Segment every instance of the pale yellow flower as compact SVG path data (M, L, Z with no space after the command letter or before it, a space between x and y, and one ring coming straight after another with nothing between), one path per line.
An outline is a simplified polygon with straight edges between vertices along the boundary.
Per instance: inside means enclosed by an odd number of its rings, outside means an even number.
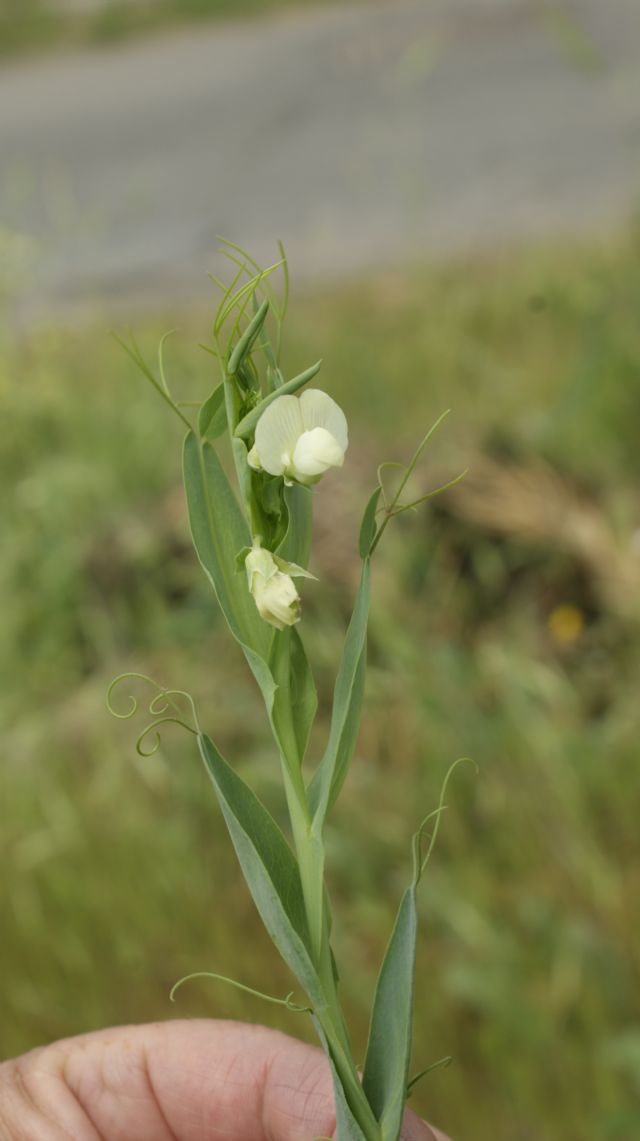
M247 555L245 562L249 588L261 617L279 630L297 623L300 617L300 598L293 581L293 576L314 578L309 572L293 563L286 562L260 546L255 546Z
M249 463L255 470L263 470L274 476L283 476L287 482L314 483L330 468L342 466L348 443L348 430L345 415L334 400L321 390L307 389L300 397L289 395L278 397L267 407L257 423L255 435L255 444L248 456Z

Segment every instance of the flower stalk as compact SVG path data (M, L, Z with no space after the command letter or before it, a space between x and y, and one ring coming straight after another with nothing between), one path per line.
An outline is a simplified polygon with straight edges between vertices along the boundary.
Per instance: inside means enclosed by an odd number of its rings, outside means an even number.
M317 705L314 677L299 631L304 609L312 521L312 487L330 471L335 479L344 463L349 442L346 417L337 402L322 389L307 387L321 369L317 362L287 382L279 359L289 288L286 258L265 270L230 242L225 249L237 269L229 287L218 281L222 295L213 323L213 344L206 347L218 361L222 379L199 407L195 425L182 410L193 402L175 402L165 378L161 347L158 380L133 343L125 348L188 429L184 447L184 480L194 546L234 638L239 644L260 689L278 754L290 827L290 843L252 790L228 763L200 727L191 698L192 726L175 702L181 691L159 688L149 707L155 719L140 735L140 743L161 723L172 720L195 734L251 894L269 934L308 997L308 1007L284 1002L293 1010L309 1010L334 1072L338 1141L398 1141L409 1082L417 920L416 889L425 861L418 857L421 831L414 843L414 877L401 902L378 979L362 1076L355 1063L343 1014L331 941L331 910L325 882L324 828L348 772L360 724L365 678L371 559L391 518L414 507L436 491L404 505L400 497L438 421L405 468L394 496L388 497L379 468L378 485L365 509L359 540L362 574L336 677L330 727L326 747L307 784L302 768ZM227 436L239 489L234 493L217 450ZM280 297L271 280L276 270L283 271L284 289Z

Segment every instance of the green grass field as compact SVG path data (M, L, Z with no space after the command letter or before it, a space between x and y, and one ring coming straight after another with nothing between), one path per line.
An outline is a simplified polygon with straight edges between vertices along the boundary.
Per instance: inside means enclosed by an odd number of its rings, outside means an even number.
M640 273L638 234L607 246L520 252L507 259L385 274L293 301L287 350L288 371L323 356L322 384L347 410L352 442L344 474L328 477L317 496L316 584L306 585L303 630L319 680L320 716L313 756L327 727L328 701L357 571L354 530L380 460L406 458L420 434L446 406L453 409L419 475L425 488L470 464L467 481L385 535L376 568L366 714L353 768L329 833L337 953L355 1042L363 1049L372 983L399 896L410 873L409 839L421 816L435 805L446 768L460 754L475 757L480 774L461 766L451 789L440 840L423 883L414 1069L451 1053L453 1065L428 1076L415 1093L415 1105L460 1141L632 1141L640 1131L640 957L638 801L640 366ZM132 724L109 718L103 698L111 677L134 668L194 693L204 725L282 820L278 770L254 687L222 624L190 547L179 480L180 431L103 327L87 329L51 329L0 350L0 469L6 495L0 582L4 634L0 643L1 803L0 1053L6 1056L54 1037L119 1022L195 1014L265 1020L310 1037L305 1020L213 983L192 983L169 1005L169 988L184 973L208 968L284 996L291 984L254 915L216 804L190 742L169 731L154 758L136 757ZM208 315L190 313L166 352L169 369L184 396L204 394L211 383L210 359L195 344L208 336ZM140 342L151 351L169 320L139 322Z

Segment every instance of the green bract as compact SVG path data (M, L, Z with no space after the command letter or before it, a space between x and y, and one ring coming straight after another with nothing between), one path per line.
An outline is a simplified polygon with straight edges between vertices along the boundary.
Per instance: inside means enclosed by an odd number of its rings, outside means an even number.
M308 569L312 527L312 485L331 468L341 468L348 445L347 421L338 404L322 390L303 388L320 370L316 363L287 382L281 369L280 348L288 294L286 259L264 270L239 248L228 244L226 250L237 271L228 287L217 281L223 294L214 319L212 352L222 372L219 382L199 405L194 425L175 401L165 379L161 343L158 376L147 366L134 342L124 347L188 429L184 444L184 480L193 544L232 634L240 646L262 694L280 765L290 827L288 838L200 726L192 700L185 693L157 686L149 707L153 720L137 739L140 751L151 753L158 747L143 748L149 733L165 722L179 723L196 736L246 881L266 928L307 997L308 1005L280 999L290 1010L310 1012L334 1076L338 1141L398 1141L409 1082L417 913L417 886L437 831L442 803L434 815L433 835L425 858L420 850L423 825L414 838L414 875L402 899L379 975L362 1078L353 1056L339 998L338 973L330 941L332 920L324 876L326 820L348 774L360 724L366 673L367 628L371 591L371 559L391 518L436 493L401 502L405 487L432 432L427 434L403 472L393 496L385 488L381 475L391 464L378 469L378 485L366 504L359 539L362 573L337 672L328 740L308 782L302 768L317 705L314 676L298 628L302 611L295 577L313 578ZM219 448L226 437L235 472L238 492L232 487ZM285 277L282 299L272 285L272 274L279 268Z

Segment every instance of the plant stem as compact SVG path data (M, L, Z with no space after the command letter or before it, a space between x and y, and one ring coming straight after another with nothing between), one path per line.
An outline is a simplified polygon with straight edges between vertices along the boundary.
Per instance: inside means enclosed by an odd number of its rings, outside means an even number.
M332 961L324 880L324 850L321 838L313 831L312 820L293 731L289 701L286 697L277 710L277 719L272 716L272 726L279 746L286 797L294 845L298 862L309 933L311 955L318 974L325 1002L323 1010L315 1010L315 1015L330 1047L332 1059L350 1108L367 1141L380 1141L380 1129L362 1087L352 1055L347 1031L339 999Z

